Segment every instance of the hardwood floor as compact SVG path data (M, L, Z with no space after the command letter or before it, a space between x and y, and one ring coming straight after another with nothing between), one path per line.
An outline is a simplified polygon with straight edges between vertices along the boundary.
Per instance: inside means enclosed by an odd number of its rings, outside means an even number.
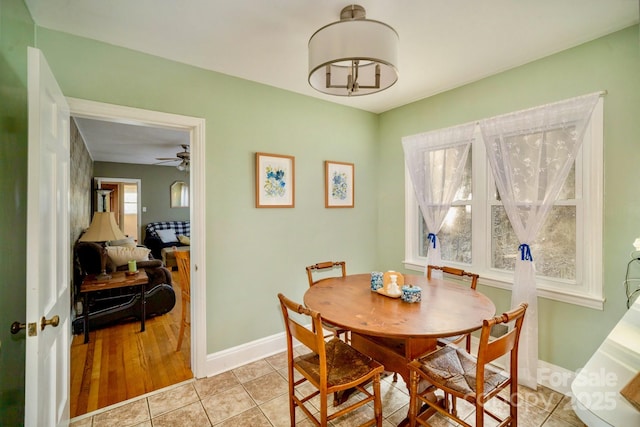
M176 352L177 340L181 317L180 290L176 271L172 273L177 302L172 311L164 315L147 319L145 332L140 332L140 321L133 321L90 332L90 343L83 344L83 335L74 335L71 348L71 388L70 417L74 417L184 381L193 377L190 367L190 327L186 330L180 352Z

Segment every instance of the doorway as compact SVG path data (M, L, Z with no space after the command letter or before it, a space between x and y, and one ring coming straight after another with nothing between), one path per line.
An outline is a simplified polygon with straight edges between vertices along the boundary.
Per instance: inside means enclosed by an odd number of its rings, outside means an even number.
M132 238L137 242L141 242L140 229L141 231L141 206L139 202L141 199L141 179L135 179L108 177L95 177L93 186L95 194L93 203L95 207L92 211L103 212L107 211L114 212L116 221L123 233L127 236Z
M198 231L192 233L191 244L191 299L191 317L190 362L191 370L196 378L205 377L206 345L206 333L205 328L206 318L204 301L206 300L204 287L205 267L199 260L205 259L205 252L204 241L200 236L205 236L204 209L205 204L204 185L204 127L205 123L203 119L144 110L71 98L67 98L72 117L87 118L117 123L123 123L183 130L188 130L190 137L190 148L193 155L191 165L189 178L190 220L192 229ZM126 194L130 190L123 183L122 187L109 188ZM125 195L118 209L126 216L127 207L121 205L127 201ZM117 180L105 181L107 186ZM111 201L108 208L115 208ZM140 214L136 220L140 222ZM137 226L137 231L142 228Z

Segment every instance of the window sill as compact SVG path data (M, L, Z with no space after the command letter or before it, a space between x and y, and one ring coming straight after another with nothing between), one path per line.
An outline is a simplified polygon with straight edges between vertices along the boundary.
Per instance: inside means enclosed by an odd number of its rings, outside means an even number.
M553 289L548 287L540 286L537 291L538 298L539 297L598 310L604 310L604 298L584 293L572 292L568 292L557 289ZM481 275L479 284L509 291L511 290L511 283L495 277L485 276ZM420 262L404 260L403 263L405 269L419 272L424 274L425 270L425 264Z

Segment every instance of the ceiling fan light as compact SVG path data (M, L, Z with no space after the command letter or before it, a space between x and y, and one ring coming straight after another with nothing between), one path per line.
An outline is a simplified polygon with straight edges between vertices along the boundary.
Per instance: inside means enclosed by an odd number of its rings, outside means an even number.
M308 46L309 54L309 83L314 89L327 94L341 96L357 96L375 93L386 89L396 83L398 76L397 66L398 34L393 28L382 22L366 19L364 7L352 4L341 11L341 20L322 27L311 36Z

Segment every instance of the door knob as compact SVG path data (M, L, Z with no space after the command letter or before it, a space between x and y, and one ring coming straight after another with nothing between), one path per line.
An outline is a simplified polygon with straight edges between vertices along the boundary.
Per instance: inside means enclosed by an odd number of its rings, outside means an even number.
M43 316L41 320L41 330L45 330L43 329L48 325L52 325L50 326L57 327L59 324L59 317L60 316L56 315L49 320L48 320Z
M11 334L16 334L21 330L26 328L26 324L25 323L21 323L17 321L16 321L12 323L10 329Z
M21 330L27 328L28 330L28 336L36 336L37 334L37 330L36 323L29 323L28 325L24 323L21 323L17 321L16 321L11 324L10 330L11 334L16 334Z

